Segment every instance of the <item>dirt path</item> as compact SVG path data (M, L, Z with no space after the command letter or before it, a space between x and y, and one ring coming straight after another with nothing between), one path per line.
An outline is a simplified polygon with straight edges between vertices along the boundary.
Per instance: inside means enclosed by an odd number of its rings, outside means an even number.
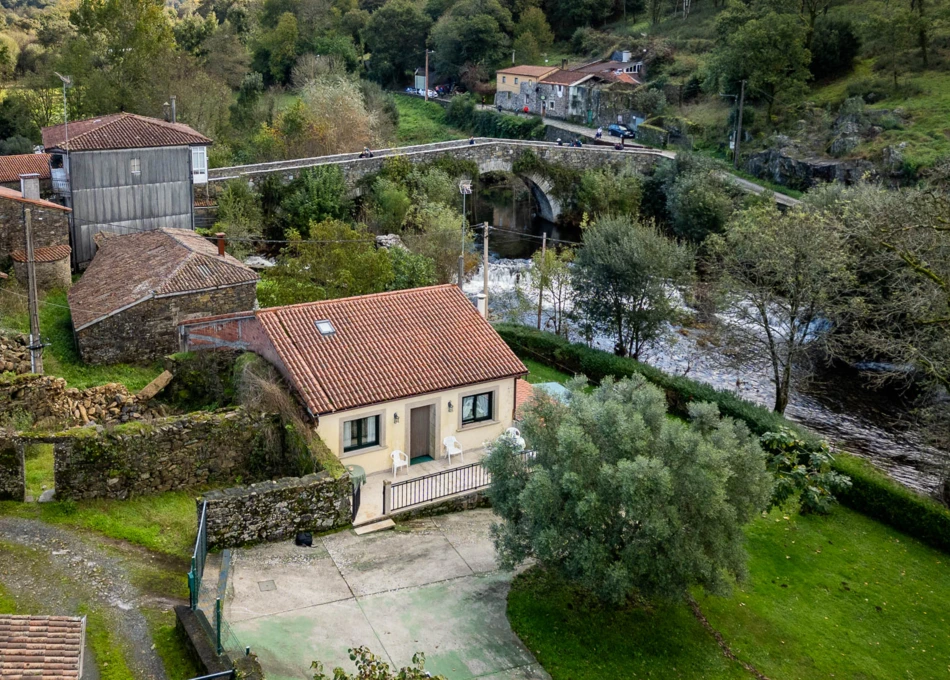
M32 608L42 608L35 613L70 615L79 614L82 607L100 611L109 624L112 637L121 643L126 661L135 678L145 680L167 680L163 665L156 653L146 620L141 611L141 606L153 602L131 584L128 572L118 559L91 540L38 521L0 516L0 542L17 549L0 550L0 581L10 596ZM98 673L93 673L89 678L98 678Z

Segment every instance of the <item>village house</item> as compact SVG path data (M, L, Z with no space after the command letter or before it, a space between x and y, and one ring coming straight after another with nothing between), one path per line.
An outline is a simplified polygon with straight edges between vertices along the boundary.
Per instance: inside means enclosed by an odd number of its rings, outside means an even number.
M496 101L500 95L508 97L520 94L524 88L531 88L544 77L557 70L557 67L541 66L521 65L500 69L496 73Z
M42 129L43 144L50 157L52 185L55 192L73 211L71 218L73 261L78 269L85 268L95 255L95 235L100 232L127 233L164 228L194 229L194 185L207 182L207 148L213 141L185 125L127 113L118 113Z
M52 193L50 161L50 154L40 153L38 154L23 154L0 156L0 187L15 189L20 189L20 176L25 175L36 175L39 181L40 197L48 198Z
M404 452L412 464L446 457L445 437L455 437L464 453L479 450L511 426L515 418L517 382L528 370L457 286L443 285L244 312L215 318L191 320L180 324L182 350L229 348L256 352L278 368L316 423L316 431L334 454L348 465L359 465L369 474L393 468L393 451Z
M86 617L56 616L40 616L0 614L0 677L12 680L32 678L47 680L82 680L83 675L86 622Z
M127 362L142 363L176 352L178 348L178 323L185 319L252 309L256 303L258 274L224 251L223 237L215 244L187 229L163 229L126 235L99 234L99 250L82 277L70 291L68 297L76 339L83 361L94 364Z
M68 288L71 284L68 208L40 198L40 179L37 174L20 176L20 190L12 189L5 186L0 187L0 264L7 264L12 260L17 281L25 285L27 278L27 257L25 231L26 210L29 210L33 237L35 272L38 291Z

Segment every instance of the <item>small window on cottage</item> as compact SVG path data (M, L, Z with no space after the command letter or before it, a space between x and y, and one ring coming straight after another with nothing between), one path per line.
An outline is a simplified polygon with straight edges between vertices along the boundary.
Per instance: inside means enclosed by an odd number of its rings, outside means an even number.
M347 452L367 447L379 445L379 415L343 422L343 442L344 452Z
M505 84L506 82L506 76L503 76L502 79L502 83Z
M558 97L563 96L563 86L559 85L557 87L557 95L560 96Z
M519 79L520 78L516 77L514 79L514 84L519 84Z
M324 336L329 336L335 334L335 329L331 321L327 320L319 320L315 322L316 329Z
M547 108L552 111L556 109L555 102L550 100L547 104Z
M130 161L130 173L136 175L141 173L141 166L139 158L131 158Z
M486 421L493 419L493 391L479 394L468 396L462 398L462 425Z
M642 68L642 63L639 63L639 62L634 65L633 70L634 73L640 73Z

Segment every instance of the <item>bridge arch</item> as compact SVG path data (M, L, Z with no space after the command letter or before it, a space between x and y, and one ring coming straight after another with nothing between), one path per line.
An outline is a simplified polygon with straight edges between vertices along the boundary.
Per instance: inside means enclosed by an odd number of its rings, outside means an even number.
M549 222L556 222L562 211L562 204L554 195L552 182L547 178L537 173L529 173L525 174L516 174L527 186L531 192L538 206L541 217ZM509 157L493 155L478 162L478 170L480 175L495 172L512 173L512 163Z

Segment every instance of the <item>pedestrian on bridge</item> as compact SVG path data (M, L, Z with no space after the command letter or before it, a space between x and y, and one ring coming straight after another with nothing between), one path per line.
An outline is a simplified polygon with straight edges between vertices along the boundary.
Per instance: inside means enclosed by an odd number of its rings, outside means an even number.
M603 131L602 127L598 127L598 128L595 135L595 139L599 140L602 138L603 132Z

